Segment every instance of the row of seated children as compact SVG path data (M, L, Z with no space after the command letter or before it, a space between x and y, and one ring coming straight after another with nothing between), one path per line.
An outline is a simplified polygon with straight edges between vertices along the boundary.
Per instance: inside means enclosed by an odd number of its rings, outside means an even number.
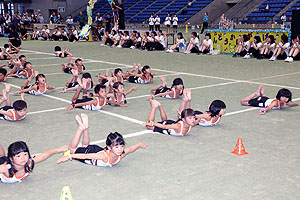
M142 34L141 36L139 32L135 31L133 31L130 35L128 31L121 32L123 31L118 31L112 30L111 33L107 32L104 33L103 42L104 43L100 46L108 46L120 48L126 48L137 49L153 51L156 50L165 50L166 46L165 37L164 38L163 33L160 29L158 32L153 31L149 33L150 32L144 32L143 36Z
M212 42L210 33L208 33L206 34L204 39L200 40L202 41L200 42L198 34L196 32L192 32L191 35L191 39L189 36L187 44L181 32L180 31L177 35L177 38L175 38L175 44L171 46L168 50L165 51L168 53L172 53L175 51L180 52L184 52L185 54L196 53L199 55L206 54L212 54L213 46L213 42Z
M71 26L70 29L64 28L60 28L60 29L56 27L52 33L50 31L47 25L44 25L42 30L38 30L37 26L36 28L35 26L31 36L31 40L46 40L63 41L67 41L74 42L79 40L80 39L79 34L80 31L76 29L76 27L75 26Z
M300 47L299 41L300 35L299 35L294 39L292 41L292 45L288 42L288 38L284 33L280 39L275 39L274 35L268 35L262 43L260 36L255 36L253 41L249 41L249 38L246 34L239 38L238 45L236 52L232 57L236 57L240 56L246 59L253 57L260 59L268 58L271 62L277 60L275 59L284 60L287 62L292 62L300 59L299 51Z

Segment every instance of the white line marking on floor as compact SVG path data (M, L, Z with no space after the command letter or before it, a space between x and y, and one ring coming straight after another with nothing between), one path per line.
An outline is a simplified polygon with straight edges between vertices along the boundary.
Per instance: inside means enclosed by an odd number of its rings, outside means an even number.
M28 112L27 115L37 114L42 113L55 111L62 110L66 107L59 107L61 108L57 108L44 110L31 112Z

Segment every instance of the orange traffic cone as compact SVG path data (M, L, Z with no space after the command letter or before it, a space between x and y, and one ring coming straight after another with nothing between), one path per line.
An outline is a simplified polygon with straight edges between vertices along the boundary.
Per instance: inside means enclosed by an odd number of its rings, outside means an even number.
M248 154L245 150L242 140L242 138L238 138L237 142L236 147L233 152L230 153L233 153L239 156L243 155Z

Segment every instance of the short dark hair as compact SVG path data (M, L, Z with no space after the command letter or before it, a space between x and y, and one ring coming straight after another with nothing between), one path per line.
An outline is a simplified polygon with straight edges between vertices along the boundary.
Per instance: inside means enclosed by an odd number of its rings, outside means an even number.
M112 133L112 131L107 137L106 142L106 146L111 146L109 147L113 146L120 145L125 145L125 142L123 137L120 133L116 132Z
M189 109L186 109L182 110L181 115L181 119L183 119L190 116L194 116L195 114L193 109L187 108Z
M82 61L82 59L78 58L75 60L75 63L79 62L77 61Z
M99 84L95 86L97 87L94 88L94 91L97 95L102 87L103 90L104 89L106 89L106 86L103 84Z
M13 109L18 110L16 111L24 110L22 109L27 108L27 103L25 101L21 100L18 100L14 102L13 105Z
M288 41L288 39L287 35L283 34L281 37L281 40L285 43L289 42Z
M146 65L142 68L142 73L145 73L146 70L150 68L150 66Z
M61 47L59 46L55 46L54 50L57 51L61 51Z
M122 71L120 72L122 72L124 71L120 68L116 68L114 71L115 76L118 72Z
M209 33L207 33L204 35L209 37L209 39L211 39L211 34Z
M260 43L261 41L261 40L260 36L255 36L254 39L256 39L257 43Z
M0 68L0 73L4 75L5 77L7 73L7 70L4 68Z
M4 44L4 48L9 48L9 44Z
M214 116L218 115L221 110L226 108L226 107L225 103L221 100L215 100L210 104L209 108L210 116L214 117Z
M23 58L27 58L26 57L25 55L21 55L20 54L19 59Z
M292 101L292 93L290 92L291 91L285 88L283 88L279 90L276 96L276 99L280 100L281 97L285 97L288 98L288 102Z

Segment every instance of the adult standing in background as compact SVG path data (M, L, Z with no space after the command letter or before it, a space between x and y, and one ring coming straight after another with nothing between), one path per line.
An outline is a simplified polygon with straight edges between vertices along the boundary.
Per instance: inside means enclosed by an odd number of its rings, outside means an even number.
M153 16L153 15L152 13L149 19L149 31L154 31L154 26L155 20Z
M203 17L203 23L201 33L201 35L204 31L204 29L207 29L208 25L208 23L209 17L207 12L205 12L205 15Z
M160 19L159 15L156 15L155 22L155 31L159 31L160 29Z
M78 19L79 23L80 29L82 29L86 22L86 17L84 16L82 11L80 11Z
M283 23L283 28L285 28L286 23L287 19L286 14L285 12L281 17L282 25Z
M173 23L173 32L177 33L178 22L178 18L175 13L172 19Z
M122 0L118 0L118 6L119 22L119 29L124 30L125 30L125 17L124 10L124 6L122 2Z
M98 12L95 19L95 23L97 24L97 31L100 31L98 30L102 28L103 21L103 17L102 19L100 12Z

